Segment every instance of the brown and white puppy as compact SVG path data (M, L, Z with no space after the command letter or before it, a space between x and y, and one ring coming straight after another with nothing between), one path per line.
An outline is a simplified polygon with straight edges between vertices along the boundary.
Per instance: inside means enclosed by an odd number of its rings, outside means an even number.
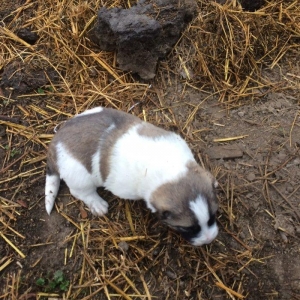
M144 199L149 209L153 212L157 212L162 221L179 232L183 237L196 246L210 243L218 235L218 229L215 218L218 206L215 193L217 183L212 174L200 167L196 162L191 151L184 140L177 134L166 131L127 113L108 108L96 107L76 116L65 123L55 135L49 147L47 162L47 170L45 192L46 211L50 214L57 195L61 178L65 181L69 188L72 195L81 200L88 206L93 214L100 216L108 212L108 203L97 194L97 187L104 187L120 198L135 200Z

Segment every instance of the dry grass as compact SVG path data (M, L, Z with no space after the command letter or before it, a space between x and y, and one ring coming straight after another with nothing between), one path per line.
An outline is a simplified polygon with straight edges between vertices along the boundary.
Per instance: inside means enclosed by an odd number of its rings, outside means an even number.
M261 75L262 68L274 68L287 55L299 57L300 9L298 1L268 1L264 8L254 13L243 12L235 1L229 1L223 6L211 1L199 1L199 15L184 33L167 60L160 64L156 79L149 83L135 81L131 74L125 74L117 68L114 53L100 52L88 39L87 34L100 7L130 6L129 2L114 1L52 0L27 1L12 12L10 21L0 28L0 70L16 60L30 66L31 70L52 68L57 72L60 81L48 83L42 94L35 91L28 95L21 95L17 98L1 96L1 110L9 113L0 117L0 124L6 127L5 154L1 167L0 192L0 238L7 254L0 258L0 272L6 271L13 262L24 260L31 245L24 246L24 236L14 229L22 209L28 205L16 195L24 189L28 191L43 182L46 150L55 126L70 116L97 105L103 105L134 113L144 119L167 128L174 126L197 149L195 144L201 141L201 129L194 130L191 126L197 112L204 101L216 98L228 108L239 106L245 101L252 101L262 97L271 90L299 88L294 81L274 82ZM63 242L64 266L76 262L79 270L71 276L71 283L68 290L60 296L64 299L100 299L94 295L103 295L103 299L160 299L161 292L165 291L166 299L178 299L189 298L192 291L198 291L192 296L203 300L204 291L218 292L229 299L246 299L248 291L244 287L244 270L251 273L249 266L253 263L264 264L266 258L260 256L259 251L240 239L234 231L234 216L232 209L235 199L239 197L239 188L231 182L231 175L218 169L213 169L220 179L222 192L229 203L221 202L219 221L222 229L237 242L236 252L225 251L226 243L220 239L217 250L213 251L210 246L194 249L158 223L140 203L121 203L110 200L111 212L108 218L87 219L83 209L79 218L56 207L62 217L71 224L73 229ZM24 275L29 281L30 273L23 275L21 267L18 272L7 274L0 299L20 299L58 297L55 293L38 293L28 286L24 291ZM40 38L36 45L29 45L14 34L19 27L30 27L39 34ZM164 99L164 93L170 89L176 91L172 105L186 109L186 115L180 118ZM204 96L199 103L187 103L181 99L188 88ZM29 203L30 210L34 209L44 197L38 194ZM120 241L129 244L131 251L119 250ZM173 280L173 286L167 286L166 271L168 278ZM209 165L205 157L199 157L199 162ZM32 265L32 269L39 266L41 257ZM52 241L42 241L43 247ZM120 207L125 208L125 214L120 212ZM74 200L71 205L81 206ZM176 255L184 258L175 260Z
M299 10L299 1L270 1L261 9L253 13L243 12L240 7L236 5L235 1L229 1L223 6L212 1L199 1L200 11L198 18L193 22L183 36L178 47L173 51L177 54L174 70L179 71L184 78L189 79L187 84L203 88L211 88L218 93L219 101L231 108L239 105L242 100L253 100L263 96L270 90L276 89L276 83L270 81L261 74L262 68L268 68L273 69L288 52L295 57L299 57L299 37L300 33ZM278 89L283 87L277 85Z

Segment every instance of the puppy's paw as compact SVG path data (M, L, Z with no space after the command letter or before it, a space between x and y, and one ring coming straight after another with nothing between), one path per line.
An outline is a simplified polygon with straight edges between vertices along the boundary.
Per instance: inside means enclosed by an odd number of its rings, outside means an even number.
M95 190L91 189L90 190L81 188L82 189L70 189L71 194L76 198L83 201L90 210L93 215L98 216L102 216L108 212L108 204L105 200L101 198Z
M93 201L88 205L92 214L96 216L101 216L105 215L108 211L108 203L105 201L101 199L102 200L98 199L100 200Z

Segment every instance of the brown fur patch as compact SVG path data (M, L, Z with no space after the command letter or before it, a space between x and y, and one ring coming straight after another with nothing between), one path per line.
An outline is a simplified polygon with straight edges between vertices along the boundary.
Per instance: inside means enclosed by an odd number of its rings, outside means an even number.
M47 154L47 175L49 175L58 174L57 159L56 151L55 147L51 147L51 143Z
M137 131L139 135L151 138L154 138L163 136L167 136L173 134L172 132L167 131L163 129L153 125L149 123L143 122L143 124L139 127Z
M215 180L213 176L194 162L190 162L188 165L188 171L186 175L173 182L166 183L158 188L151 197L151 203L157 210L161 217L164 211L169 211L171 217L164 221L171 226L180 226L187 227L195 225L197 222L194 215L189 206L190 201L196 200L197 196L202 195L207 201L210 214L217 213L218 205L215 193L215 189L213 186Z
M67 149L76 159L82 163L90 173L92 168L91 159L92 155L96 152L99 142L99 138L96 138L96 133L99 131L104 131L106 127L104 124L95 124L96 119L100 116L97 114L93 114L80 117L75 117L67 121L58 131L55 135L51 143L56 146L58 142L62 142Z
M111 150L117 139L121 136L132 126L142 122L140 119L132 115L112 109L105 108L100 112L78 116L77 116L67 121L59 130L55 135L49 148L48 157L54 152L53 148L58 142L62 142L64 145L73 156L84 165L90 174L92 170L92 157L97 151L100 146L101 155L100 160L100 170L103 181L108 177L110 164L109 161ZM107 130L111 125L115 125L111 130Z

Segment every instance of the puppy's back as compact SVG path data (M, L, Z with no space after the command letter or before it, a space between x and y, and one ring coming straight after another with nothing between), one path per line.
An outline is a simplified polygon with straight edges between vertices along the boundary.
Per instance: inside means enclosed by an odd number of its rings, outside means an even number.
M64 123L55 135L49 147L49 152L55 162L57 144L61 143L73 157L86 167L87 171L91 171L91 159L96 152L101 148L102 156L104 161L108 158L111 148L121 135L122 136L130 127L142 122L140 119L134 116L123 112L108 108L97 107L97 108L89 110L72 118ZM48 160L50 155L48 153Z
M86 147L93 149L95 144L98 144L99 140L103 141L114 138L116 139L127 131L130 127L142 122L140 119L134 116L123 112L108 108L100 108L97 110L92 110L89 113L85 112L76 116L65 122L53 138L52 143L62 142L71 152L81 152L81 145L84 153L86 153Z

